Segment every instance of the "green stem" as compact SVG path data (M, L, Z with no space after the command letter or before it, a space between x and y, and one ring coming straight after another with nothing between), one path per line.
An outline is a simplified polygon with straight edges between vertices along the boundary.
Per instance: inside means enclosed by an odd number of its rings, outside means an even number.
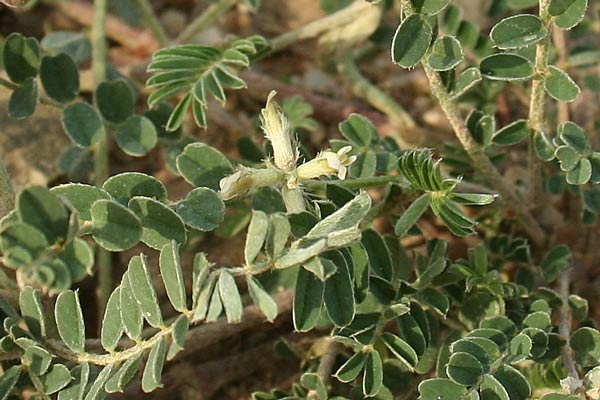
M457 137L473 162L475 167L489 184L494 189L499 193L502 204L515 212L522 227L537 245L543 245L546 240L546 234L537 221L530 212L527 206L515 192L513 187L506 183L496 168L487 156L482 148L475 140L468 129L457 105L450 97L438 73L429 67L426 63L421 63L429 80L432 93L437 99L449 121Z
M174 41L176 44L180 44L188 42L196 35L212 24L214 21L226 12L239 1L237 0L220 0L217 2L212 4L181 33Z
M282 194L284 202L286 206L287 212L291 214L298 213L302 212L306 210L306 206L304 198L301 189L298 188L290 189L284 184L282 188Z
M352 55L348 54L343 59L338 65L338 70L343 77L351 86L352 90L355 95L364 99L374 107L388 116L391 122L402 132L407 132L414 131L417 125L408 112L391 97L382 91L363 76L356 65ZM401 145L406 146L406 139L397 134L395 138Z
M53 107L62 109L63 105L49 98L44 96L40 96L38 100L40 104L48 105ZM0 78L0 86L3 86L11 90L15 90L19 88L19 86L9 81L2 78Z
M570 322L571 314L569 303L570 269L567 269L560 274L559 279L559 291L562 301L560 312L559 332L561 336L563 336L566 342L562 350L562 360L570 378L576 381L580 380L573 354L573 350L570 345L570 336L571 326ZM569 391L573 394L575 391Z
M18 85L15 84L11 82L0 77L0 85L12 90L14 90L18 89Z
M6 169L3 161L0 156L0 217L4 216L14 209L15 205L15 195L11 180L9 175Z
M290 32L287 32L271 40L271 53L280 51L299 41L316 37L322 33L354 22L359 16L363 14L365 9L374 6L364 2L356 2L349 6L328 16L315 21Z
M534 243L540 246L546 242L546 234L537 221L530 212L528 207L517 194L512 186L505 181L482 148L473 137L468 129L457 104L451 98L438 72L434 70L425 62L420 62L430 83L430 90L437 100L451 125L456 136L473 162L475 168L500 196L500 200L504 206L514 211L521 226L530 237ZM403 3L407 16L414 13L412 2L404 0Z
M166 33L162 25L157 18L148 0L135 0L135 2L147 27L150 29L154 36L157 40L161 47L165 47L168 42L168 38Z
M539 0L539 14L548 31L547 37L539 41L536 45L535 68L535 76L532 82L529 113L529 125L531 129L528 148L528 169L530 182L529 189L529 200L531 205L537 204L542 191L541 178L541 162L536 154L534 144L534 134L544 128L544 113L545 97L544 78L547 73L548 67L548 56L550 36L552 28L548 12L549 0Z
M330 181L316 180L302 181L303 184L310 188L315 187L323 186L326 184L334 184L349 189L355 189L375 187L389 184L390 183L399 183L404 182L404 178L399 175L387 175L385 176L381 176L349 179L345 180L336 180Z
M94 14L92 30L92 68L94 79L94 86L96 86L106 78L106 65L107 45L105 28L108 0L94 0ZM104 309L112 290L112 273L111 256L109 252L98 246L96 258L96 262L98 274L98 308L100 321L103 317ZM94 179L96 186L101 187L109 176L109 156L108 141L106 137L94 146Z

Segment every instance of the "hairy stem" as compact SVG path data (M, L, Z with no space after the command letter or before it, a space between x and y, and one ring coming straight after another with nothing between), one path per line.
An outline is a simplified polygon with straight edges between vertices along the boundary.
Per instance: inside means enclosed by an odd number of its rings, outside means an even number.
M350 189L356 189L374 187L385 185L392 183L399 183L404 182L404 178L399 175L388 175L382 176L356 178L341 180L326 181L320 180L311 180L301 182L305 185L310 188L323 186L329 183L344 187Z
M50 106L57 108L63 108L63 105L47 97L43 96L39 96L38 100L40 104L42 104ZM19 88L19 86L3 78L0 78L0 86L3 86L11 90L15 90Z
M563 363L568 373L568 377L572 379L575 383L579 381L579 375L573 355L573 351L570 345L570 336L571 326L570 321L571 317L571 313L568 301L569 301L570 269L567 269L560 274L559 279L559 291L562 301L560 311L559 334L565 338L566 342L562 350L562 357ZM576 390L570 390L573 394Z
M292 214L301 212L306 210L306 206L301 189L297 188L290 189L285 184L282 188L282 194L285 205L288 213Z
M14 209L15 205L15 195L13 186L9 175L5 167L3 160L0 155L0 218L4 216Z
M470 133L456 103L450 97L438 73L429 67L426 63L421 63L429 80L432 93L437 99L449 121L457 137L473 162L475 167L494 190L498 191L502 204L515 212L522 227L537 245L543 245L546 240L546 234L537 221L530 212L527 205L518 196L511 185L504 181L499 172Z
M517 194L512 186L505 181L484 151L482 147L478 144L469 131L456 103L450 96L438 72L434 70L425 62L420 62L429 81L431 91L439 103L462 146L473 162L475 168L500 196L500 200L503 206L515 212L518 221L523 229L530 237L535 244L542 246L546 241L546 234L537 221L530 212L528 206ZM407 16L414 13L412 2L402 0Z
M317 371L317 374L322 382L326 385L330 378L332 374L336 359L342 348L340 344L336 342L330 337L328 337L329 343L326 350L324 355L321 357ZM307 399L318 399L317 391L311 390L307 395Z
M220 341L246 330L264 324L265 319L261 310L256 305L251 305L244 308L241 322L237 324L229 324L224 318L213 323L205 324L189 331L186 340L185 348L191 353L211 346ZM110 354L85 353L79 354L73 352L66 347L62 341L52 339L47 341L45 347L54 355L69 361L79 363L88 363L102 366L111 364L120 363L143 352L152 348L163 337L167 338L172 333L173 325L163 328L149 338L123 351ZM293 295L292 291L285 291L273 297L278 306L278 315L287 315L291 311ZM196 324L202 322L193 319L193 312L188 312L187 316L191 324Z
M406 133L415 130L417 125L408 112L392 98L366 79L360 72L351 55L346 55L338 65L338 70L345 80L350 84L355 95L364 99L375 108L388 116L392 124L398 127L399 131ZM401 146L406 146L406 138L397 134L395 138Z
M139 10L146 25L154 35L161 47L165 47L168 42L168 38L166 33L162 25L157 18L148 0L134 0Z
M365 8L373 6L365 2L356 2L349 6L328 16L315 21L290 32L287 32L271 40L271 52L276 52L288 47L296 42L307 39L314 38L322 33L351 23L359 16L364 13Z
M174 41L176 44L180 44L188 42L196 35L212 24L217 19L237 3L238 0L220 0L217 2L212 4L182 32Z
M529 112L529 124L531 131L528 147L528 170L530 183L529 186L529 200L531 205L537 204L542 191L541 178L541 162L536 155L534 145L534 133L544 128L544 119L545 97L544 78L547 73L548 67L549 36L552 28L549 19L548 8L549 4L549 0L539 0L539 13L540 17L548 31L548 36L536 43L535 69L535 74L532 83Z
M556 54L556 65L565 72L568 67L568 47L565 35L565 31L556 27L552 27L552 37ZM561 124L569 120L569 103L565 102L556 102L557 110L557 124Z
M94 0L94 12L92 30L92 68L94 79L94 86L98 86L106 77L106 67L107 45L105 28L108 2L107 4L107 0ZM96 262L98 273L98 315L100 320L103 318L104 310L112 289L112 273L111 256L109 252L98 246L96 258ZM94 183L100 188L109 176L109 152L107 139L106 137L97 143L93 150L94 158Z

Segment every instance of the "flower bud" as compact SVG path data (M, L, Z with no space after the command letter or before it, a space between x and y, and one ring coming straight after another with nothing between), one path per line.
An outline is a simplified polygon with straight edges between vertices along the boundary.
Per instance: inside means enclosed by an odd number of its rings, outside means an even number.
M260 187L273 185L280 181L281 176L274 168L258 169L241 167L230 175L225 177L220 180L220 195L223 200L228 200L238 196L244 195L252 190Z
M265 108L261 112L261 120L262 128L265 134L266 138L270 140L273 148L275 166L280 169L287 172L292 170L296 164L297 156L297 151L293 146L289 124L288 120L277 103L273 99L276 94L275 90L270 92Z
M351 146L345 146L336 153L329 150L321 152L313 159L302 165L297 168L296 172L298 179L313 179L321 176L336 175L340 179L345 179L347 172L347 167L353 163L356 159L356 156L352 155L353 156L348 155L352 148Z

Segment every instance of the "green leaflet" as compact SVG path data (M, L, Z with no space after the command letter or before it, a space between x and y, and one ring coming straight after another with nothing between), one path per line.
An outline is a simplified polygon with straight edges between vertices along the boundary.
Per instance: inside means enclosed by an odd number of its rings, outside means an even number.
M133 113L135 104L135 100L132 91L127 83L124 79L118 79L110 81L104 81L99 84L95 93L95 101L99 111L103 118L108 121L114 123L121 123L128 119Z
M84 363L74 367L71 371L71 375L73 376L73 381L65 388L60 391L58 395L58 400L83 400L86 388L88 383L90 372L90 367L88 363Z
M121 287L117 287L111 294L106 305L101 331L101 337L100 337L102 346L108 351L114 350L123 334L125 329L121 315ZM137 308L136 304L133 308Z
M71 382L72 378L69 369L65 366L61 364L54 364L47 373L39 377L40 387L41 391L48 396L57 392L65 387Z
M167 200L167 192L164 184L152 176L136 172L128 172L116 175L107 179L103 186L103 190L110 194L116 201L126 206L130 199L136 196L148 197L163 202Z
M549 74L544 79L545 88L549 95L559 101L566 102L570 102L574 101L581 91L579 87L571 77L565 72L554 66L549 66Z
M28 371L35 375L40 376L46 373L51 364L52 359L52 355L42 348L38 346L32 345L26 349L23 358L25 362L24 364L28 366Z
M419 63L428 49L431 41L432 33L432 29L425 19L421 16L417 14L413 14L404 20L397 29L392 44L392 61L400 66L404 68L412 67Z
M177 167L182 176L192 185L200 187L206 187L216 191L219 190L219 180L232 173L232 166L229 160L219 151L203 143L193 143L186 146L183 152L177 158Z
M491 29L490 37L498 49L514 49L528 46L544 38L547 33L540 18L534 15L526 14L521 14L508 17L502 20Z
M459 65L464 60L463 51L460 43L454 36L445 36L437 39L432 46L427 62L431 68L437 71L447 71L452 69Z
M252 264L258 255L266 239L269 226L269 220L265 212L253 210L246 238L246 243L244 253L245 261L247 265L252 265Z
M393 334L388 332L384 332L382 336L382 340L386 346L392 353L397 358L410 369L412 370L418 361L418 357L414 349L406 342L397 336Z
M44 313L39 293L32 287L26 286L20 290L19 297L19 303L20 311L31 334L35 337L41 338L46 336L46 326Z
M359 351L347 360L338 370L335 375L340 381L346 383L350 382L354 380L358 377L364 366L367 358L367 352Z
M71 183L52 187L51 192L67 200L70 206L78 212L80 218L86 221L91 220L90 208L97 200L104 199L110 199L110 195L103 190L94 186L76 183Z
M155 147L158 139L156 129L151 120L142 116L134 115L129 117L126 121L119 125L115 133L116 141L119 147L128 155L138 157L146 155L151 150Z
M225 205L216 192L208 188L196 188L189 193L186 198L178 203L175 209L177 213L188 226L201 231L211 231L217 228L223 222L225 215Z
M501 383L492 375L484 375L480 387L480 391L481 397L485 399L488 398L502 400L510 400L509 394Z
M84 400L99 400L105 396L104 389L105 384L110 377L110 375L113 369L113 365L108 365L103 368L89 388Z
M336 265L337 269L336 273L334 274L325 281L324 296L324 303L329 316L336 326L345 326L351 323L354 318L355 312L354 289L350 269L341 252L337 251L331 251L322 256Z
M16 83L21 83L28 78L34 78L37 74L41 61L39 44L35 38L27 38L18 33L12 33L7 37L3 47L3 62L5 71L11 80Z
M45 91L50 98L61 103L66 103L74 99L79 94L79 74L77 66L69 55L62 53L55 56L46 56L42 58L40 69L40 78Z
M85 349L85 327L81 308L78 295L71 290L67 290L59 294L56 301L55 308L55 315L57 327L61 338L66 345L75 353L83 353Z
M554 17L555 24L562 29L570 29L576 26L582 20L588 5L588 0L551 0L548 9L550 15Z
M372 397L378 393L382 387L383 383L383 367L381 357L378 351L372 350L367 353L364 367L363 380L363 394L368 397Z
M293 305L293 318L294 326L297 331L308 331L314 328L321 314L321 308L323 303L324 289L324 283L320 280L312 273L303 268L300 268L297 276L295 293Z
M39 92L37 82L32 78L28 78L18 88L13 91L10 97L8 108L9 115L14 118L19 119L23 119L31 116L35 111L39 97Z
M13 366L4 371L3 376L0 376L0 400L5 400L9 395L12 389L17 382L21 374L22 370L20 366Z
M479 360L470 354L462 352L458 352L451 355L448 363L446 371L448 375L452 380L461 385L470 386L475 384L483 373L483 368Z
M379 136L377 130L370 120L361 115L353 113L344 121L339 124L339 129L343 136L351 142L359 146L368 146L376 142Z
M92 227L92 234L97 243L109 251L122 251L130 248L139 242L142 236L142 225L140 219L130 210L115 201L102 199L97 201L93 204L91 209Z
M58 240L66 237L69 220L69 216L67 211L54 194L44 187L38 186L30 186L22 191L17 200L17 209L20 220L33 226L42 232L46 236L48 243L53 244Z
M106 132L100 116L95 108L84 102L77 102L67 106L63 109L62 120L63 128L72 141L78 146L86 148L92 146L105 138Z
M248 276L247 279L248 291L252 299L254 304L259 307L269 322L273 322L278 314L278 308L277 304L273 298L268 294L262 286L259 281L251 276Z
M507 365L502 365L493 375L504 387L507 391L511 400L526 400L531 394L531 388L527 380L519 371L512 367Z
M120 304L128 304L128 307L120 307L120 314L125 333L132 339L137 340L141 338L143 323L143 317L140 309L132 290L129 278L129 272L128 271L123 275L120 287Z
M154 327L160 327L163 323L162 317L158 301L148 269L146 258L143 254L141 255L132 257L129 263L127 274L130 289L134 296L143 317Z
M187 316L181 314L177 319L172 326L172 332L171 334L172 342L167 353L166 359L171 360L182 350L183 350L187 333L189 329L189 320Z
M193 263L192 288L192 309L196 309L198 298L204 285L205 284L209 274L209 264L204 253L197 253L194 258Z
M146 393L150 392L162 386L161 381L161 376L165 358L166 346L166 341L164 337L161 337L155 346L150 351L142 377L142 390Z
M130 380L134 377L138 370L141 364L142 360L142 354L138 355L130 358L123 363L119 368L106 382L104 386L104 390L108 393L122 392L124 388Z
M422 400L461 400L466 393L466 388L448 379L442 378L437 378L433 379L428 379L421 382L418 387Z
M131 199L128 204L129 209L140 219L142 226L142 231L141 240L149 246L155 249L159 250L165 245L170 243L174 240L179 243L185 243L187 239L187 232L183 220L171 208L158 201L147 197L137 196Z
M174 241L169 244L167 244L161 249L159 263L161 276L165 286L169 299L175 310L182 312L187 309L187 300L186 296L185 285L181 268L181 263L179 253L179 244Z
M505 81L520 80L526 79L532 77L534 73L533 67L530 61L526 58L517 54L507 53L500 54L495 54L487 57L482 60L479 66L483 77L493 80L501 80Z
M222 270L220 276L219 275L218 287L222 303L229 323L239 323L241 320L243 309L242 301L233 276L226 270Z

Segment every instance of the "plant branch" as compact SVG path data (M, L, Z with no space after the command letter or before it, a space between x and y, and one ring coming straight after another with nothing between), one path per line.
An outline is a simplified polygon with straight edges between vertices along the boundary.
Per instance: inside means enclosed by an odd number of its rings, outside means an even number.
M366 2L355 2L351 5L326 17L317 20L290 32L287 32L271 40L271 53L280 51L299 41L313 38L327 31L352 23L358 17L363 14L365 9L373 6Z
M107 45L106 34L105 30L107 15L107 9L108 5L107 0L95 0L92 30L92 69L94 77L94 86L96 87L106 78L106 67ZM112 290L112 273L111 256L109 252L98 246L96 260L98 275L98 315L101 320L104 314L104 308ZM109 156L108 139L105 137L97 143L93 150L94 160L94 183L100 188L109 176Z
M321 357L317 371L317 374L323 383L325 386L330 379L336 360L337 356L343 347L337 342L336 342L330 337L328 337L329 343L326 350L324 355ZM307 395L307 399L318 399L317 392L311 389Z
M9 175L5 167L3 160L0 155L0 218L3 217L13 210L15 206L15 195L13 186Z
M402 134L397 134L393 136L401 146L407 146L407 141L412 143L416 140L406 140L406 134L411 133L416 137L424 137L417 132L417 125L408 112L391 97L369 81L363 76L356 65L352 55L347 54L337 66L339 72L342 76L350 85L355 95L364 99L375 108L388 116L390 121Z
M558 67L566 72L568 66L568 47L565 35L565 31L554 26L552 29L552 37L556 54L556 64ZM565 102L557 102L556 104L558 113L557 114L557 124L561 124L569 120L569 103Z
M42 104L50 106L61 109L63 108L63 105L47 97L43 96L39 96L38 100L40 104ZM0 77L0 86L3 86L11 90L15 90L19 88L19 86L5 79Z
M265 318L258 306L252 305L244 308L241 324L230 324L224 318L213 323L205 324L189 331L185 343L185 348L189 353L206 348L226 338L265 323ZM50 340L46 342L46 347L55 355L65 360L78 363L89 363L101 366L123 362L153 347L161 338L170 336L173 328L173 324L160 330L151 337L123 351L110 354L104 354L86 353L78 354L71 351L60 340ZM286 315L291 311L293 294L290 290L273 296L278 306L278 316ZM200 322L192 319L193 313L187 313L188 318L192 324ZM96 346L97 341L91 343Z
M552 28L548 12L549 0L539 0L539 14L548 32L547 37L536 43L536 52L534 69L535 73L532 83L529 112L529 126L531 130L528 147L528 170L530 183L529 186L529 200L532 205L537 204L542 191L541 178L541 162L536 154L534 144L534 134L544 128L544 119L545 97L544 79L548 69L549 34Z
M580 381L579 375L573 355L573 351L570 345L570 339L571 323L570 325L571 313L569 303L570 268L560 273L559 280L559 293L562 300L560 311L559 334L565 338L566 342L562 350L562 357L563 363L568 373L568 377L572 382L569 383L581 382ZM571 393L575 392L574 388L569 384Z
M522 227L537 245L543 245L546 240L546 234L537 221L530 212L527 205L518 196L510 185L506 183L496 168L484 152L482 148L474 139L468 129L456 103L450 97L438 73L429 67L426 63L421 63L429 80L432 93L437 99L461 144L472 160L475 167L494 190L499 193L502 204L515 212Z
M311 180L303 181L303 184L310 188L323 186L327 184L334 184L345 188L352 189L368 188L386 185L390 183L400 183L405 181L403 177L399 175L388 175L382 176L356 178L341 180Z
M146 25L151 31L161 47L165 47L168 42L168 38L166 32L157 18L148 0L134 0L139 10Z
M212 4L182 32L174 41L175 44L181 44L189 42L194 36L201 32L232 7L236 4L238 0L220 0L217 2Z

